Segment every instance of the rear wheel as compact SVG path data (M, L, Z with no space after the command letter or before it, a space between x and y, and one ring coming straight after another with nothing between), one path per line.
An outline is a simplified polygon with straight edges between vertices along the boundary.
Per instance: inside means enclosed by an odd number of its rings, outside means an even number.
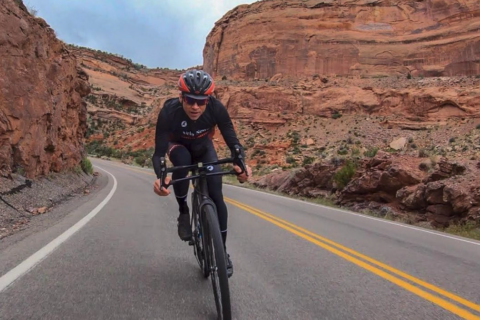
M211 205L205 205L203 208L204 226L204 233L205 253L207 264L209 267L217 311L220 320L231 320L231 312L230 297L228 281L225 251L218 221L217 215L214 209Z

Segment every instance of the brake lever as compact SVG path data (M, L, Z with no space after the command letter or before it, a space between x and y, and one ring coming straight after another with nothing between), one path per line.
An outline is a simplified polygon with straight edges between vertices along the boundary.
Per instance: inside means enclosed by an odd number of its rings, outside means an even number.
M248 171L246 170L246 166L244 160L244 158L242 154L240 146L236 145L235 147L235 151L234 164L235 164L240 167L241 171L242 172L238 173L236 172L237 175L241 175L241 174L245 173L248 178Z
M160 158L160 176L161 188L164 187L162 188L168 189L168 187L172 184L170 183L166 184L164 181L167 175L167 170L166 161L164 157Z

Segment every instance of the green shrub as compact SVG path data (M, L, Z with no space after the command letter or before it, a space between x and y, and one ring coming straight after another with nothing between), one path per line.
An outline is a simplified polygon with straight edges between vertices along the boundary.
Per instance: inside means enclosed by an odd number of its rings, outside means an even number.
M308 156L304 158L302 163L302 167L303 166L313 163L315 159L314 157L308 157Z
M343 116L337 111L334 111L331 116L332 119L337 119Z
M479 123L476 127L476 129L479 129L480 131L480 125Z
M296 163L295 159L292 157L290 156L286 158L286 162L290 164L292 164Z
M371 158L375 156L378 150L378 148L377 147L373 147L368 149L366 149L368 150L364 152L364 156L369 157Z
M341 148L336 152L340 155L344 155L348 154L348 150L342 147L343 148Z
M428 151L427 153L426 149L422 148L419 150L418 157L423 158L425 158L429 156Z
M92 174L93 172L93 168L92 164L88 158L86 157L84 157L81 161L80 166L83 171L87 174Z
M356 169L355 165L352 161L348 160L347 160L342 168L336 172L333 178L334 181L337 185L339 189L342 189L349 183L356 171Z
M352 156L356 156L360 155L360 150L356 148L352 148L351 150L351 154Z
M134 158L134 160L138 165L143 166L144 166L146 161L147 161L147 156L145 154L141 154L143 155L140 155Z

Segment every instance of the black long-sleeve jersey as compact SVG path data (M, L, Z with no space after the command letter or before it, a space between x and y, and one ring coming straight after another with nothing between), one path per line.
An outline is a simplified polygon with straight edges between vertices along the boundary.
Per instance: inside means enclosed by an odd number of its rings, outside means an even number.
M169 143L178 143L193 151L203 149L206 144L210 143L215 131L217 125L228 147L232 150L235 145L240 145L232 124L230 117L226 109L221 102L213 97L209 97L209 101L203 114L195 121L190 119L185 112L179 98L173 98L166 101L158 117L156 126L155 143L155 151L152 160L155 172L158 178L160 178L160 158L165 156Z

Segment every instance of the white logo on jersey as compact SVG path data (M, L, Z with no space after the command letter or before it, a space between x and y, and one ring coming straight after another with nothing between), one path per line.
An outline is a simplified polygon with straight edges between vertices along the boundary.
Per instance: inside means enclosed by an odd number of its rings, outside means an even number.
M181 124L182 127L186 127L187 126L187 122L185 121L184 120Z
M214 167L213 166L209 166L208 165L207 170L212 171L213 171Z

